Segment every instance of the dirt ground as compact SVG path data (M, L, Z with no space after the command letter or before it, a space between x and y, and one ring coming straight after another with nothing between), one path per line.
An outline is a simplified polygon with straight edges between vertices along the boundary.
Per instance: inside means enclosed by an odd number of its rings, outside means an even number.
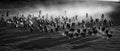
M119 51L120 49L120 26L116 26L111 29L114 31L113 36L111 39L104 39L100 37L91 36L87 36L83 38L79 37L80 38L68 39L67 37L63 37L60 33L54 32L56 33L52 33L42 32L36 31L32 33L31 33L27 30L20 30L9 28L9 29L6 27L1 27L0 30L0 51Z

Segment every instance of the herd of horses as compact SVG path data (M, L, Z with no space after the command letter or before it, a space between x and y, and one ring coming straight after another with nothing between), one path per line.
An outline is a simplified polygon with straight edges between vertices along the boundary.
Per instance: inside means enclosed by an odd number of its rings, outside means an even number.
M108 38L112 37L111 33L109 32L112 32L108 29L112 26L113 22L110 20L105 19L107 18L101 17L101 19L95 18L97 19L93 19L91 16L90 21L86 21L84 20L80 21L76 18L78 18L78 16L72 17L74 18L60 17L54 17L56 18L50 17L48 20L48 17L43 16L41 17L13 17L5 20L3 17L1 17L0 22L5 24L6 26L16 28L21 30L25 29L26 30L30 30L30 32L34 32L34 30L43 31L50 32L54 32L63 31L62 35L65 36L69 37L70 38L82 37L80 36L84 37L86 35L98 35L98 33L105 37L109 37Z

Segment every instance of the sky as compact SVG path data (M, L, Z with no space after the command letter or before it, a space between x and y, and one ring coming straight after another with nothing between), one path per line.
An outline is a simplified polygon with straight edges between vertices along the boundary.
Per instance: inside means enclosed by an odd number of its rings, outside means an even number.
M0 0L0 14L5 14L7 10L8 11L10 12L10 16L13 16L19 14L19 15L24 14L26 16L30 14L35 15L33 16L38 16L39 12L40 9L42 11L42 15L44 15L48 14L50 16L63 16L63 15L65 16L72 17L76 15L78 15L80 19L81 18L85 18L86 13L90 14L89 15L89 16L93 16L95 18L99 18L101 14L105 14L107 18L108 17L112 15L109 15L113 12L116 12L118 9L120 0ZM66 14L65 12L66 10Z

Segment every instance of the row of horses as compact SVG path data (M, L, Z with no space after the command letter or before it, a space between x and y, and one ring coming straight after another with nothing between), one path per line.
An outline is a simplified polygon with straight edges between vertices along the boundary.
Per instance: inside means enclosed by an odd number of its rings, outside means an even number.
M82 37L91 36L98 36L103 38L107 38L108 39L112 37L112 35L113 31L111 30L109 29L111 28L106 27L108 28L104 27L98 26L100 27L95 26L93 27L89 28L91 27L87 28L83 28L83 27L78 28L74 28L68 29L63 32L62 31L62 35L68 37L69 39L74 38Z
M10 27L18 28L22 30L24 29L28 30L26 29L30 29L31 33L32 32L36 29L40 31L58 31L64 29L69 29L75 27L89 27L90 24L90 27L95 26L93 25L100 26L104 26L108 25L106 26L111 25L111 22L106 20L107 19L102 20L96 19L95 20L91 19L89 22L85 22L83 19L82 22L80 22L78 20L72 21L71 20L71 19L66 18L68 19L64 18L66 19L61 19L57 17L53 19L53 18L49 20L50 19L46 19L40 18L41 19L37 18L31 18L27 17L29 18L19 17L20 18L16 17L11 18L13 19L8 19L5 21L1 21L4 22L5 22L6 25ZM74 22L77 21L78 21L78 22Z

